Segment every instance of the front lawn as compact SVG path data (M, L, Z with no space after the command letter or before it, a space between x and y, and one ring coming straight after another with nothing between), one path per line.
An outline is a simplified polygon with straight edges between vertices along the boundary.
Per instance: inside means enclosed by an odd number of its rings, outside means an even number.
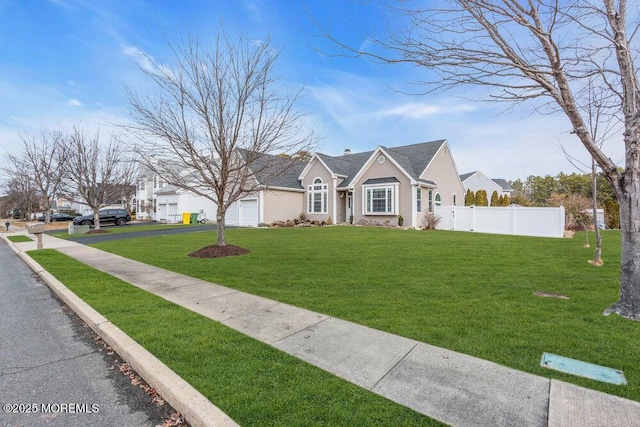
M535 238L454 232L404 230L339 226L316 228L260 229L228 229L228 242L251 250L249 254L237 257L206 259L186 257L187 253L215 243L215 232L133 239L95 244L99 248L151 264L255 294L489 360L521 370L574 383L640 401L640 367L638 363L640 324L615 316L604 317L601 311L617 300L620 244L619 233L609 230L603 235L604 267L593 267L586 262L594 252L583 247L586 235L578 234L572 239ZM623 370L628 382L628 386L616 386L557 373L538 366L544 351ZM566 295L569 299L535 296L534 291Z
M436 426L440 423L414 411L332 375L278 350L233 330L217 322L178 306L109 275L98 271L53 250L41 250L28 253L37 261L80 297L167 365L240 424L244 426L310 426L315 425L338 426Z

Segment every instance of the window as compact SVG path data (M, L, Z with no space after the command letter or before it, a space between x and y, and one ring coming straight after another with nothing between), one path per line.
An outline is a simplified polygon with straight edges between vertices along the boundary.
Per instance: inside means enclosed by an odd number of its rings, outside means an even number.
M394 204L395 186L386 186L384 187L373 187L365 188L365 207L366 205L365 214L394 214Z
M421 209L422 197L422 192L420 187L417 187L416 190L416 212L421 212L422 208Z
M435 206L440 207L442 203L441 202L441 197L439 193L436 193L435 198Z
M328 211L328 184L324 184L321 178L316 178L313 182L313 184L308 186L308 204L307 213L315 213L326 214Z
M145 180L140 180L138 184L138 190L143 191L145 190Z
M433 212L433 193L431 189L429 190L428 191L428 210L429 212Z

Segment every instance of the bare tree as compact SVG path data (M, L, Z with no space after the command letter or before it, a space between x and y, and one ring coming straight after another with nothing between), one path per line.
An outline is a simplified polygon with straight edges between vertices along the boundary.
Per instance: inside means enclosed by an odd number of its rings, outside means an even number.
M5 181L4 186L7 193L6 203L12 211L16 209L20 210L22 219L30 219L35 208L39 207L38 201L40 196L31 176L22 165L22 163L17 163L15 169L6 166L5 172L9 178Z
M128 159L122 146L113 137L108 145L101 145L99 133L89 138L81 129L75 127L68 137L68 157L65 166L65 175L68 184L63 189L64 195L71 200L88 205L93 212L95 229L100 229L99 209L110 203L122 202L123 198L131 194L131 187L134 181L134 163Z
M315 142L313 132L304 132L305 109L298 107L301 94L300 90L289 91L277 82L275 66L279 55L272 47L270 39L262 41L252 41L239 37L236 41L223 33L217 36L211 47L197 37L191 37L181 45L169 44L172 55L171 64L163 64L146 55L141 70L153 85L154 94L143 95L133 90L128 90L132 122L123 126L138 139L131 148L138 154L139 162L169 184L216 202L217 246L226 246L225 213L233 202L258 190L257 174L274 176L284 172L296 163L294 154L310 150ZM288 154L290 159L281 158L276 169L267 159L273 154Z
M57 131L49 132L43 131L38 138L26 133L21 136L22 146L18 155L8 154L9 163L15 169L22 170L31 177L32 182L42 196L42 206L45 212L45 221L49 222L51 208L63 180L65 159L68 152L64 146L61 132Z
M460 86L475 85L485 87L490 93L487 99L515 103L529 102L537 110L562 111L569 120L572 130L609 180L619 200L622 243L620 289L620 299L605 311L605 315L614 312L631 319L640 320L640 262L636 255L640 249L640 93L634 60L637 56L637 47L634 38L638 24L637 7L627 7L626 0L578 0L570 1L544 0L450 0L444 8L434 9L409 8L403 3L390 9L408 19L409 24L387 38L373 40L388 53L360 52L338 42L338 46L352 53L369 55L387 63L404 63L422 67L428 76L419 82L430 85L429 90L448 89ZM601 108L624 124L623 139L626 157L622 169L615 164L597 144L590 132L584 108L588 99L589 81L606 93Z
M581 107L583 115L587 124L592 140L596 143L599 148L603 147L604 142L616 136L620 133L620 129L621 123L618 117L609 115L611 109L606 98L611 95L606 90L593 84L593 79L587 79L587 86L585 92L585 101ZM598 205L598 187L597 183L599 175L599 170L597 161L592 157L590 165L583 163L570 153L561 145L562 150L565 156L570 163L583 173L588 169L591 180L591 206L595 238L595 249L593 259L588 262L595 266L602 266L604 263L602 259L602 242L597 213ZM589 247L588 240L585 246Z

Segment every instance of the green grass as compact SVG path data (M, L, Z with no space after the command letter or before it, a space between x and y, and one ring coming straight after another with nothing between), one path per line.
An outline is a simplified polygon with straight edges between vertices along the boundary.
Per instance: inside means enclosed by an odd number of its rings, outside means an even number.
M99 248L151 264L255 294L489 360L521 370L574 383L640 401L640 367L638 363L638 344L640 340L640 324L615 316L604 317L601 312L618 298L620 243L619 232L603 232L604 266L597 268L586 263L594 252L583 247L586 235L578 234L572 239L550 239L454 232L433 232L357 227L324 227L319 228L261 229L227 229L229 242L250 249L252 253L239 257L208 259L189 258L186 254L215 242L215 232L133 239L97 244ZM624 370L628 386L616 386L550 371L538 365L544 351ZM535 291L552 292L567 295L569 300L533 296Z
M255 425L301 426L322 425L340 426L379 425L408 426L421 425L428 426L441 424L422 415L341 379L213 321L137 288L52 250L41 250L28 253L37 261L79 296L166 364L240 424L244 426Z
M34 240L27 236L21 235L16 235L14 236L6 236L8 240L15 243L26 242L31 242Z
M107 230L111 233L115 234L130 233L135 233L144 231L163 230L177 228L189 227L193 228L201 226L203 224L190 224L186 225L180 224L152 224L148 225L120 226L106 225L108 226L102 225L101 230ZM91 234L69 235L67 230L59 230L48 234L55 237L64 239L91 236Z

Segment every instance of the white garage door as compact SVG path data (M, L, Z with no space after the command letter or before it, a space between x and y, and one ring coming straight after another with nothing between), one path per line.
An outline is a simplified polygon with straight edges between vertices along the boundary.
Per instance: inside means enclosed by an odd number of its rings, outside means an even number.
M238 208L238 203L237 201L232 203L226 211L225 216L225 224L228 225L238 225L239 223Z
M168 205L168 216L167 221L173 223L183 222L182 221L182 216L178 214L178 210L177 203L173 203Z
M239 212L240 212L240 225L247 226L258 226L258 201L254 199L252 200L241 200Z

